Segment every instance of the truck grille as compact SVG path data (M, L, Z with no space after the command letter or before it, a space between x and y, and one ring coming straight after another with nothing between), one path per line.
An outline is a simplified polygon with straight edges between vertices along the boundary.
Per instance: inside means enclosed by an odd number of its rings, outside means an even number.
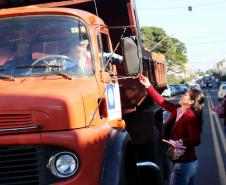
M38 153L36 149L37 148L23 147L24 148L18 147L3 147L5 148L0 148L0 184L9 185L22 185L20 184L26 185L30 184L34 185L38 185L40 181L39 176L39 170L38 157L37 159Z
M32 114L30 113L17 113L19 114L12 113L8 114L10 113L6 114L0 114L0 129L3 128L10 128L19 127L28 126L32 125Z
M65 179L55 177L49 170L46 166L51 156L55 155L57 153L64 151L68 151L68 149L62 147L45 145L12 145L8 146L1 146L0 149L0 185L47 185L65 180Z

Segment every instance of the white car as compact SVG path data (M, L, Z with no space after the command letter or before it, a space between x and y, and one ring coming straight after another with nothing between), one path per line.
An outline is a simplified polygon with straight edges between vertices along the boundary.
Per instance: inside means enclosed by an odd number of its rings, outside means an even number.
M226 84L221 84L218 91L218 100L222 100L226 94Z
M226 84L226 81L221 81L221 85L224 84Z
M175 88L171 86L168 87L168 88L163 91L161 95L165 97L170 97L175 96L176 92Z

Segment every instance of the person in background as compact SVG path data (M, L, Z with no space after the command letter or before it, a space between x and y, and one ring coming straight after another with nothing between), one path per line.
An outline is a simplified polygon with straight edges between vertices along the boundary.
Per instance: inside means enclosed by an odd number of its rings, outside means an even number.
M198 161L195 152L195 147L200 144L201 140L200 137L201 133L202 121L202 114L204 103L204 95L200 90L196 89L190 89L186 91L184 95L182 95L179 101L179 106L176 105L165 100L154 88L146 76L140 75L139 79L142 84L147 88L148 93L157 104L171 113L170 118L166 121L164 129L163 138L167 140L173 140L176 145L187 149L178 149L174 147L170 147L170 154L171 160L173 164L172 172L170 176L170 185L194 185L196 180L196 176L198 169Z
M11 73L11 75L21 75L26 74L30 71L29 70L28 68L19 68L28 65L30 65L32 61L31 56L30 49L29 51L28 44L24 41L20 41L16 43L14 47L12 47L12 56L6 62L3 66L3 69L7 72Z
M92 62L89 49L88 48L88 40L84 40L86 41L80 41L82 42L78 43L71 47L67 55L71 58L75 60L76 63L77 61L77 65L80 69L80 72L84 74L88 74L92 73Z

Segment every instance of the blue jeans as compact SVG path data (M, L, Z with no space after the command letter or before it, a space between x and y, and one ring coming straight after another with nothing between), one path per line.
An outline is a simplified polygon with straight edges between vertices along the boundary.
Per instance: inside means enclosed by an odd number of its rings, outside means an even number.
M170 178L170 185L195 185L196 183L196 178L199 165L199 164L197 160L195 161L183 163L175 163L173 166L172 172Z

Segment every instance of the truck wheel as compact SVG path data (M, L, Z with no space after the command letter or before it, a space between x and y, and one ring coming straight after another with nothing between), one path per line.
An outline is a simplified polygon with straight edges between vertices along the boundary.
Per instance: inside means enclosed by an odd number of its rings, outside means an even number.
M129 142L126 147L124 154L124 157L122 161L121 172L120 176L120 181L119 185L138 185L137 169L136 164L136 160L135 151L132 143L130 142Z
M109 135L107 139L104 154L103 164L101 178L101 185L138 185L136 162L135 150L133 149L133 145L130 137L126 131L124 132L113 129Z

